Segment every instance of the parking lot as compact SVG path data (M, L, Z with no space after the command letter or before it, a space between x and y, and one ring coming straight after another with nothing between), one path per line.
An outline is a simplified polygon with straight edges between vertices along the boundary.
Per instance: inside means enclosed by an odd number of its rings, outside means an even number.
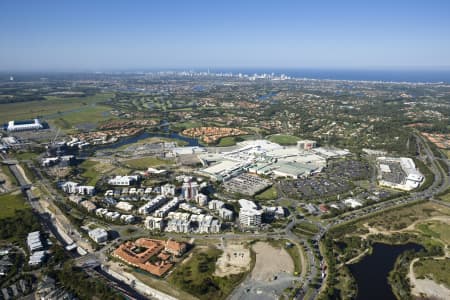
M244 173L224 183L224 189L228 192L252 196L265 189L272 185L271 181L262 178L254 175Z
M369 166L367 162L357 160L347 159L345 160L331 161L325 169L318 175L307 178L290 181L285 181L280 184L286 194L294 198L298 198L306 200L328 197L349 192L353 187L351 181L356 180L367 179L369 175Z

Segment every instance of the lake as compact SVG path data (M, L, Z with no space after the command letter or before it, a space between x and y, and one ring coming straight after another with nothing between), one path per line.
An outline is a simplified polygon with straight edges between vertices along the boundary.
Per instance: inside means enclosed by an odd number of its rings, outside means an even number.
M357 283L358 289L358 294L356 299L361 300L377 300L381 299L386 300L396 300L388 281L389 272L393 269L395 262L399 255L408 250L419 251L424 249L421 245L413 243L409 243L401 245L391 245L380 243L375 243L373 246L373 254L365 257L357 263L348 266Z

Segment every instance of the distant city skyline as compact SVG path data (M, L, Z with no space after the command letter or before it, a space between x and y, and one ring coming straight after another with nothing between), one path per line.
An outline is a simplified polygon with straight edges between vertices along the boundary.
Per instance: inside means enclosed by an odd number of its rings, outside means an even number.
M0 71L100 71L166 69L262 69L267 70L288 68L329 69L450 69L450 1L427 1L352 1L176 1L28 1L0 1Z

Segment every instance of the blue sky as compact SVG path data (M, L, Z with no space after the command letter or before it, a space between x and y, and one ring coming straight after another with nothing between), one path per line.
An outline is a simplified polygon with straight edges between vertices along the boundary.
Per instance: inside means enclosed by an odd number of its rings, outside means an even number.
M268 1L237 1L165 0L155 1L111 0L107 1L63 0L48 1L44 0L0 0L0 70L80 70L91 71L164 68L311 68L450 68L450 1L426 0L421 1L385 0L368 1L364 0Z

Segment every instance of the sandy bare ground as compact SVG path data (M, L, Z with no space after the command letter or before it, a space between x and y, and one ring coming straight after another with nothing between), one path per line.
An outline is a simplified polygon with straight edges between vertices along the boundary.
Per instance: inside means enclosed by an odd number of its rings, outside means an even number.
M4 180L5 182L2 184L0 184L0 192L7 192L13 189L14 187L8 176L2 172L1 168L0 171L0 181Z
M257 280L268 281L273 279L278 273L284 272L289 274L293 274L294 270L294 265L292 260L290 256L285 249L281 248L275 248L269 244L264 242L258 242L252 247L256 254L256 261L255 266L251 274L251 279Z
M411 292L413 295L418 296L424 295L431 298L436 299L441 299L443 300L450 299L450 291L447 287L442 284L439 284L432 280L428 279L416 279L414 272L414 263L420 259L416 258L411 262L408 274L410 281L412 287Z
M30 179L26 176L26 174L23 169L20 165L21 164L17 164L16 166L19 171L20 172L22 176L29 185L31 183Z
M233 274L238 274L249 270L251 261L250 252L250 248L245 248L244 244L240 243L241 244L227 244L222 254L219 258L216 263L216 267L214 275L221 277L227 276Z

